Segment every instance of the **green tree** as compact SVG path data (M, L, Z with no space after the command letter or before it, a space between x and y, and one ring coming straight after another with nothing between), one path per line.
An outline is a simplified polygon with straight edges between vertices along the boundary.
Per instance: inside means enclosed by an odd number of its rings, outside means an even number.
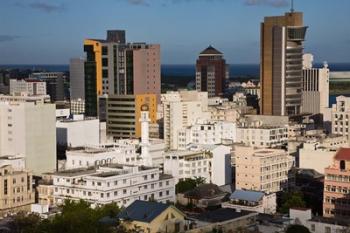
M310 233L310 231L305 226L299 225L291 225L287 228L286 233Z
M187 178L184 180L179 181L176 185L175 190L176 188L176 193L182 193L191 190L196 187L200 185L205 183L205 178L201 177L194 177L193 179L191 178Z
M36 214L27 214L23 212L19 212L18 214L14 216L13 221L10 225L11 232L16 233L34 233L38 232L38 230L40 223L41 219L39 218L41 217Z
M11 232L20 233L97 233L123 233L127 232L116 218L117 214L120 212L120 208L115 203L109 204L94 208L90 208L90 204L84 201L75 202L67 200L61 207L62 212L49 219L41 220L39 216L31 214L32 215L17 214L11 227ZM100 221L104 217L110 217L112 224L106 224Z
M281 205L279 211L282 213L288 213L290 208L301 208L305 207L305 202L301 193L297 192L287 192L282 195Z

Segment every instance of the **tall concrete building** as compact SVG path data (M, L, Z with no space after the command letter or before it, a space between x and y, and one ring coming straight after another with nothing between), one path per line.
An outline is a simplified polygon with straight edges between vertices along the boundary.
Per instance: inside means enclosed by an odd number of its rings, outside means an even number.
M93 39L88 39L84 41L84 51L86 52L85 71L85 87L86 115L91 116L97 116L97 101L98 97L105 94L110 95L127 95L150 94L156 94L158 99L160 99L160 46L159 44L133 43L126 43L125 36L125 31L107 31L107 40Z
M85 96L85 90L84 69L84 64L85 60L81 58L73 58L71 59L70 60L70 98L72 100L77 100L79 99L84 100Z
M323 68L313 68L313 54L303 54L303 68L302 91L302 109L301 107L303 113L311 113L316 114L323 113L329 106L329 73L328 64L325 62Z
M0 156L6 156L13 155L24 156L26 168L31 171L36 175L40 175L44 172L53 172L56 168L56 131L55 126L56 120L55 109L55 105L53 104L44 103L40 98L35 99L30 97L26 100L25 96L20 98L0 98Z
M226 79L230 78L229 77L229 68L226 64L224 57L223 59L223 54L211 46L210 46L204 50L200 53L196 63L196 90L199 91L208 92L208 97L222 96L224 92Z
M152 123L156 123L157 117L157 96L154 94L145 94L141 95L110 95L107 101L107 135L112 137L116 139L125 138L141 138L141 123L139 120L141 116L141 106L146 105L148 106L150 122Z
M179 144L178 139L178 135L180 131L187 127L194 125L198 119L210 119L210 112L208 112L208 92L186 91L181 91L179 92L167 92L166 94L162 94L163 113L164 129L164 140L167 148L172 149L178 149Z
M287 116L300 114L301 110L302 96L302 68L303 42L305 38L307 27L303 25L303 13L291 11L282 16L265 17L264 21L261 25L261 56L260 60L261 102L261 113L265 115L287 115Z

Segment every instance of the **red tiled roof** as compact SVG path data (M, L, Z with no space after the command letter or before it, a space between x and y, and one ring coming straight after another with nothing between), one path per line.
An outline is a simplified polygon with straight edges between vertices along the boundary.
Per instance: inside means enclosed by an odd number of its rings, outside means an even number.
M337 152L335 156L335 159L338 160L343 160L350 161L350 148L340 148Z

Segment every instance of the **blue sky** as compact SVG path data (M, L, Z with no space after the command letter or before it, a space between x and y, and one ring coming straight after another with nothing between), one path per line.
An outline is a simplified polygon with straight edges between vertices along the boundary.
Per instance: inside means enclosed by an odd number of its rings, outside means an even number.
M83 38L105 38L106 29L123 29L127 31L127 41L136 42L161 43L162 64L193 64L200 51L210 44L224 53L227 61L232 64L253 63L259 63L259 56L260 24L264 16L280 15L289 10L289 0L0 0L0 64L68 64L69 58L83 56ZM314 53L316 61L343 62L350 62L350 0L295 0L295 7L297 11L303 11L305 24L309 26L305 47L305 51Z

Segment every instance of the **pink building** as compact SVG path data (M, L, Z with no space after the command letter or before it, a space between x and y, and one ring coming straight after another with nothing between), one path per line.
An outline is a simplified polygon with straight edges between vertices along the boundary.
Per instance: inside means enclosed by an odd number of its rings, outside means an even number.
M159 102L160 100L161 85L160 62L160 44L146 44L141 46L132 46L133 56L133 88L134 86L133 93L134 95L143 94L156 94Z
M340 148L336 153L334 160L332 165L325 169L324 193L324 197L323 210L324 217L350 217L350 148Z

